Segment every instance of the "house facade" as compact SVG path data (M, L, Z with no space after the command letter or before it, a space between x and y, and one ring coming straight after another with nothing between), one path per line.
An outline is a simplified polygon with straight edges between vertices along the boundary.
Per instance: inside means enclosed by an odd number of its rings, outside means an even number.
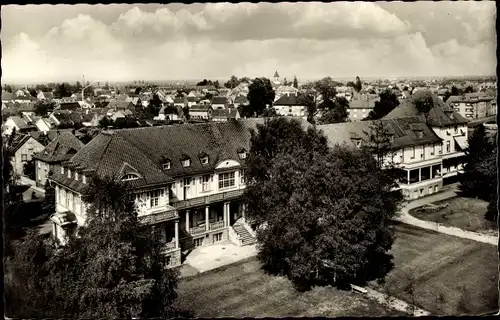
M11 145L9 146L9 150L13 155L11 161L14 173L16 176L24 175L24 166L27 162L32 160L33 155L43 150L44 146L39 142L29 135L23 134L19 134L14 137Z
M115 180L125 182L135 194L135 201L140 222L146 228L153 227L162 231L166 261L171 267L180 265L181 251L229 240L241 245L254 242L253 231L245 222L245 207L242 196L245 186L245 161L250 140L250 129L254 128L257 122L252 120L243 120L221 123L208 123L177 126L165 126L107 131L102 132L78 152L49 178L56 187L56 213L52 216L54 237L64 243L66 235L85 223L88 205L81 200L92 176L111 175ZM212 141L219 141L216 147Z
M227 109L216 109L212 111L212 121L219 122L224 122L228 121L232 119L236 120L240 119L240 116L238 110L234 106Z
M471 120L475 119L479 119L491 116L496 115L497 111L496 104L496 98L487 94L480 92L476 93L470 93L459 96L450 96L447 102L453 107L455 111L462 115L464 117Z
M14 130L18 133L26 133L31 131L35 131L38 129L37 128L34 124L30 123L21 117L17 116L10 116L5 122L2 126L2 136L4 136L11 135Z
M286 94L274 102L273 107L276 111L278 115L296 117L302 117L306 116L306 109L305 105L301 103L298 94Z
M366 118L371 111L372 111L375 106L375 102L379 100L378 96L375 97L367 95L363 95L359 94L360 95L354 95L349 102L349 106L347 110L349 119L351 121L360 121Z
M201 119L210 120L212 117L213 107L207 104L201 104L199 105L195 105L190 108L189 109L189 114L191 119Z

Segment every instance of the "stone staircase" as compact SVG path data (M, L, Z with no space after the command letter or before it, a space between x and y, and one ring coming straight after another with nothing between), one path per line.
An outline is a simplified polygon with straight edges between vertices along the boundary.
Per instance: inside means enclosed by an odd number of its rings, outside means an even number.
M250 245L256 243L256 240L254 236L252 236L242 223L238 221L233 226L234 231L236 232L239 237L242 246Z

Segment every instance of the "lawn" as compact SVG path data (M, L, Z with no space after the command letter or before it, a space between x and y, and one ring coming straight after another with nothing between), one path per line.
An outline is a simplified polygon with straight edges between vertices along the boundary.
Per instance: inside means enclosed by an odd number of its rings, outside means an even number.
M390 310L360 294L352 292L340 291L331 287L319 287L303 293L297 292L286 278L267 275L261 270L259 262L254 258L236 264L189 278L182 279L180 283L178 305L182 308L192 310L196 317L288 317L315 316L331 317L344 316L403 316L401 312Z
M415 304L420 307L436 315L481 314L498 309L498 247L485 244L403 224L396 224L396 239L392 249L395 267L386 278L386 283L382 285L373 282L368 286L380 291L388 291L393 295L410 303L409 296L404 292L408 282L407 274L413 274L414 280ZM466 303L459 303L462 296ZM462 293L462 287L466 287L466 292Z
M448 204L445 208L439 209L432 209L416 208L410 211L411 215L417 218L459 228L470 231L478 232L497 235L497 227L495 223L487 220L484 217L487 210L488 202L474 198L456 197L455 198L449 199L434 203L434 205L443 205Z

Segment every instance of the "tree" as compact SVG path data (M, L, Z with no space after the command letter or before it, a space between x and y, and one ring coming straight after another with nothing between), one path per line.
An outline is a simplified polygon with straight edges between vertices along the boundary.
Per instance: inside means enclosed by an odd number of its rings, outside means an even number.
M28 90L29 94L33 97L36 97L37 95L37 93L36 89L32 88L29 88Z
M303 93L305 94L300 94L298 97L298 101L300 105L306 106L307 121L312 124L315 124L315 116L317 115L318 111L315 100L315 98L312 94L308 93Z
M108 178L101 179L95 176L89 182L89 187L82 200L91 205L87 211L87 225L79 228L78 237L70 235L66 245L55 251L50 251L38 239L28 238L30 242L20 248L25 250L14 256L10 269L15 280L21 282L21 288L13 286L16 282L12 281L8 286L11 301L17 304L17 310L13 305L8 316L26 318L39 317L100 318L104 317L119 318L149 318L156 317L169 318L181 315L173 305L177 295L178 271L166 269L162 252L163 245L159 238L159 233L152 228L143 226L137 218L132 195L128 186ZM34 293L26 294L30 289ZM26 279L20 279L24 274Z
M468 86L464 89L464 93L473 93L474 91L473 87L472 86Z
M190 120L189 108L190 107L186 106L182 108L184 116L184 117L186 120L186 121Z
M316 284L335 284L340 286L352 282L360 282L383 277L392 266L389 253L394 237L394 232L390 225L390 219L396 212L401 196L395 196L391 190L396 182L387 179L384 172L378 168L373 156L364 150L338 146L330 150L327 145L327 138L311 127L305 132L298 121L288 121L283 118L275 118L268 121L266 125L259 125L256 132L252 132L250 154L247 160L247 187L245 191L248 201L248 217L252 223L262 227L257 228L257 238L259 242L258 258L269 273L287 275L299 289L306 289Z
M455 96L460 95L461 95L461 91L455 86L452 86L451 91L451 95Z
M270 81L266 78L255 78L249 86L249 91L247 95L247 100L248 98L250 108L252 112L260 116L268 106L272 106L275 97L275 93Z
M294 88L298 89L298 81L296 76L294 76L293 85Z
M47 181L44 186L45 190L45 197L42 203L42 215L47 216L49 216L56 212L55 203L55 188L50 185L49 181ZM49 172L49 177L52 173L53 172Z
M377 120L382 118L391 112L395 108L399 105L399 101L396 94L390 89L384 89L379 95L379 100L375 102L374 108L369 114L365 120Z
M229 81L227 81L224 85L226 88L233 89L238 86L241 82L236 76L232 75Z
M55 102L51 101L40 100L35 103L35 114L39 116L46 116L55 109L56 105Z
M148 112L150 115L150 116L154 117L158 115L161 108L162 108L163 104L157 93L155 93L152 98L149 102L148 107Z
M140 93L142 89L142 87L138 87L135 89L135 93L136 95L140 94Z
M329 99L319 104L318 108L321 112L321 116L319 120L321 124L325 124L347 122L348 114L347 110L349 106L348 100L344 97L336 97L331 100Z
M4 87L4 89L6 92L13 93L14 89L11 85L9 85L5 84Z
M218 80L215 80L213 83L213 84L215 88L215 89L219 89L220 88L220 84Z
M80 82L78 81L76 81L75 90L77 92L81 92L82 88L83 88Z
M35 180L36 178L36 173L35 160L33 159L31 159L24 164L23 168L23 172L26 176L32 180Z
M472 197L477 197L486 201L490 200L492 191L496 189L496 146L487 136L485 128L482 124L475 128L473 133L469 138L465 159L464 173L460 177L460 188L464 195Z
M289 84L286 77L285 79L284 77L283 84L284 86L288 86Z
M355 82L353 87L358 94L360 92L362 88L362 84L360 78L358 77L356 77L356 82Z
M104 117L100 119L98 123L98 126L103 129L107 129L108 127L113 125L113 123L108 117Z
M426 93L414 99L414 103L416 108L419 113L419 114L424 115L426 122L430 111L434 106L434 102L432 96L428 93Z
M196 86L206 86L208 82L207 79L205 79L201 81L196 84Z
M316 90L322 97L323 103L327 100L332 100L335 98L336 94L335 83L331 78L332 77L326 77L314 83L314 87Z
M71 86L66 82L58 84L57 84L54 92L54 96L58 98L62 98L71 96L72 93Z

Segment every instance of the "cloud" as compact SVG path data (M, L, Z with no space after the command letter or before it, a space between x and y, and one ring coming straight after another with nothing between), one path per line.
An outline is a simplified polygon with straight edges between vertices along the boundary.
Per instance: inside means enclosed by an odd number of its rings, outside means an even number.
M371 3L299 4L252 4L248 3L232 4L219 3L206 5L199 10L192 10L189 6L176 10L166 7L149 12L134 7L124 11L111 23L103 23L92 15L82 14L65 20L41 37L34 37L21 33L9 40L9 45L3 48L2 63L4 78L25 81L36 79L76 81L84 74L89 79L114 81L141 79L148 80L172 79L227 78L232 74L240 76L271 76L277 69L283 77L315 78L329 75L333 77L416 76L493 74L496 61L494 32L491 28L492 15L487 6L467 6L475 10L472 18L462 9L453 12L462 19L450 19L447 11L429 10L425 18L413 17L408 9L404 12ZM463 28L461 35L441 39L429 37L428 26L435 26L432 21L440 21L445 30L433 33L455 35L454 28Z

